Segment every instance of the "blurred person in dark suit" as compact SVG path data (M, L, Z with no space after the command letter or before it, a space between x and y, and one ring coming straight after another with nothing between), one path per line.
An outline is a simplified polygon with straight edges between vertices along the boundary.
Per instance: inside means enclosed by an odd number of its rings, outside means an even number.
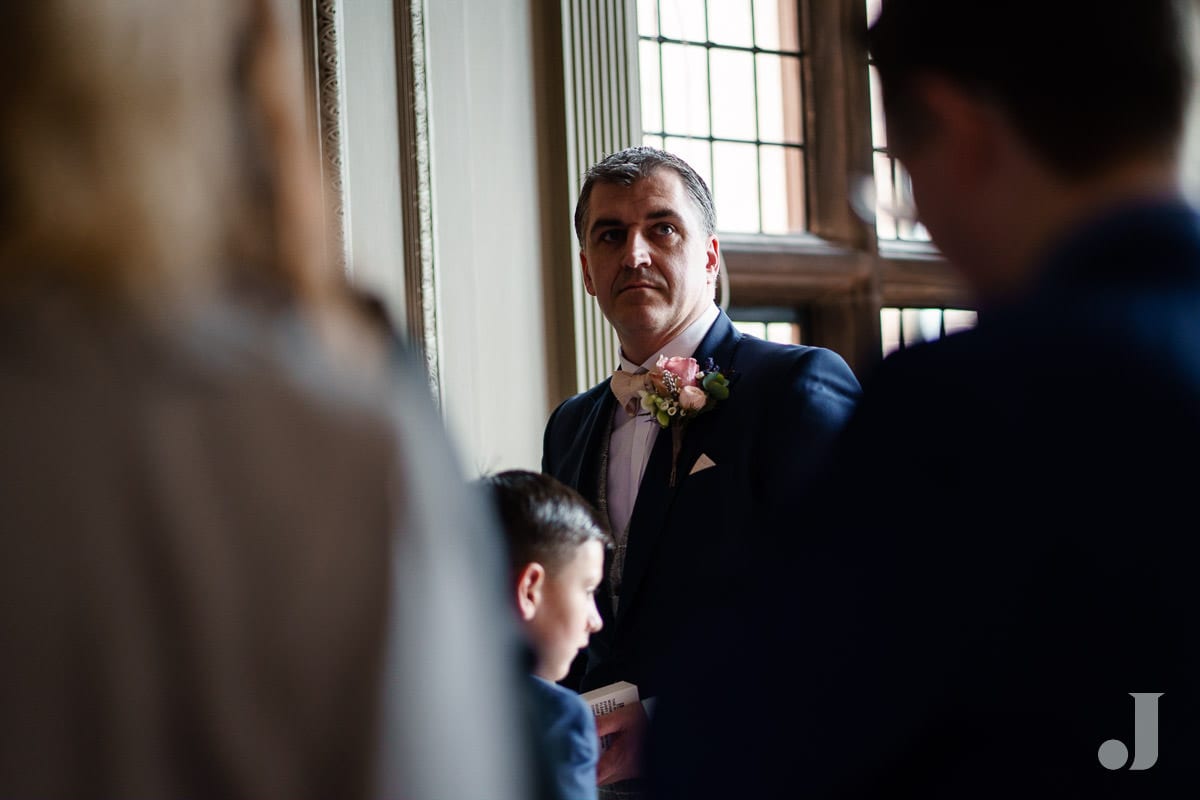
M523 797L525 754L507 722L519 678L515 633L504 624L500 540L478 497L467 491L418 368L397 361L321 257L318 171L303 146L299 77L286 69L288 47L268 0L49 0L0 6L0 308L0 638L0 796L7 798L186 798ZM473 666L485 660L500 666L483 676Z
M755 569L723 623L734 641L661 696L650 751L659 798L756 797L1186 797L1200 792L1200 641L1195 634L1200 548L1193 533L1200 438L1200 216L1181 199L1179 154L1193 75L1194 3L1146 0L1111 7L1081 0L1021 0L997 5L944 0L886 0L868 39L883 91L890 151L907 167L920 220L978 297L978 327L889 357L864 386L864 395L821 479L795 506L796 534L788 555Z

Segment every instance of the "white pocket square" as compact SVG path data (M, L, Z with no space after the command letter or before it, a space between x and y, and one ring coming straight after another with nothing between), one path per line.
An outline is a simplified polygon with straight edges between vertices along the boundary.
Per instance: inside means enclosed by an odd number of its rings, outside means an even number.
M692 467L688 474L692 475L709 468L716 466L716 463L706 454L701 454Z

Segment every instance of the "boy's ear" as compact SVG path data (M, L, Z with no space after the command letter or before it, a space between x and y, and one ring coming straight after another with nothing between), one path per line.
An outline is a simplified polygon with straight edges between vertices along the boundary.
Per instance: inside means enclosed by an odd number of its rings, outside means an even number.
M530 562L519 572L516 583L517 606L521 619L526 622L531 621L541 606L546 574L545 568L539 562Z

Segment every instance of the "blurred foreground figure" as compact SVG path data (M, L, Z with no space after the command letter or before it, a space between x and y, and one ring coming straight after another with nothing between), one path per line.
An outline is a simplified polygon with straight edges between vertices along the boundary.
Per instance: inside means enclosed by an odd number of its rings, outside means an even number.
M0 86L0 533L0 798L506 798L523 796L523 741L503 727L518 677L502 596L499 540L460 478L420 371L397 363L333 274L322 271L319 189L302 147L298 87L284 81L286 52L267 0L45 0L0 8L0 58L9 77ZM477 663L502 665L481 675Z
M1016 0L1002 4L941 0L886 0L868 41L882 83L890 149L909 170L920 219L977 296L981 317L977 329L899 352L872 375L823 479L799 502L793 546L750 576L758 587L736 595L725 621L735 640L661 698L651 754L659 797L836 798L1196 797L1200 792L1200 649L1195 619L1200 603L1195 498L1200 473L1200 217L1181 200L1178 156L1193 72L1188 52L1198 39L1185 1L1143 0L1113 6L1081 0ZM733 702L703 702L715 692Z

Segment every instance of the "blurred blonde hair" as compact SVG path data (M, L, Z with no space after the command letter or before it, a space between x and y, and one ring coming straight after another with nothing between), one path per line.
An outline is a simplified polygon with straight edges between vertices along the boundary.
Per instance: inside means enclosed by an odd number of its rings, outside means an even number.
M38 0L0 4L0 60L6 80L0 82L0 300L28 286L51 286L104 304L137 305L152 309L169 298L194 299L207 293L231 291L271 303L296 304L312 309L337 305L344 295L342 281L325 256L319 167L303 128L302 78L297 69L289 72L287 54L298 53L299 44L286 39L271 0Z

